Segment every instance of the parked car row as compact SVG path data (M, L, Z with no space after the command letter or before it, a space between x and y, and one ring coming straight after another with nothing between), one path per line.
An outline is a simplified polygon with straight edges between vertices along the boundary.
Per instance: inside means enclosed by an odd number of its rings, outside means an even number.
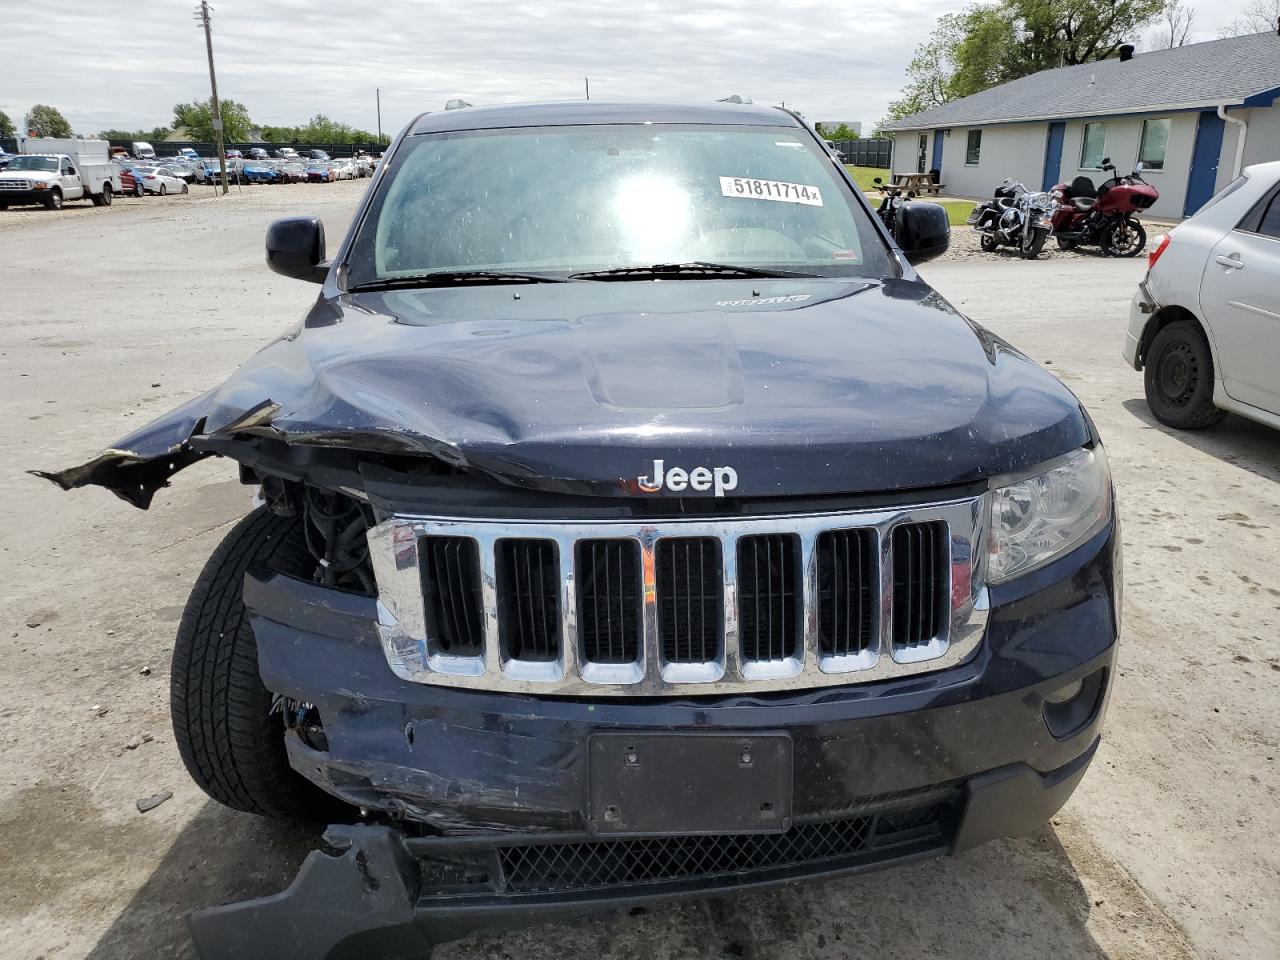
M227 151L225 162L228 182L238 184L263 184L305 182L328 182L359 179L372 175L379 160L366 152L350 158L330 159L324 151L310 150L301 155L291 148L280 148L272 158L265 148L251 148L245 151L235 149ZM215 184L221 179L221 167L217 157L201 157L188 147L178 156L155 161L165 167L170 167L169 174L179 176L188 182Z

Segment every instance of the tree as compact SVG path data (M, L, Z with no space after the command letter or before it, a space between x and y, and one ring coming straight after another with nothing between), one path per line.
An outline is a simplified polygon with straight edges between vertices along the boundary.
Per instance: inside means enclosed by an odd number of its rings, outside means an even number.
M1167 0L1160 15L1156 32L1152 40L1152 49L1173 49L1187 44L1194 24L1196 11L1183 5L1182 0Z
M2 111L0 111L0 138L12 138L16 136L16 131L11 119Z
M98 135L101 139L135 141L163 141L173 132L169 127L158 126L149 130L135 130L109 129L99 131Z
M31 108L24 120L26 131L33 132L37 136L48 137L69 138L74 135L70 124L56 108L45 105L37 104Z
M1280 0L1254 0L1251 4L1237 17L1219 31L1219 36L1223 38L1280 30Z
M907 69L908 82L900 98L890 104L889 116L894 120L1043 70L1107 59L1117 54L1121 45L1137 37L1139 30L1159 16L1167 0L997 0L993 3L973 5L961 13L942 16L929 39L918 47Z
M213 118L211 100L198 100L190 103L179 103L174 106L174 128L184 128L194 141L211 141L217 138L212 124ZM222 134L224 141L243 141L249 138L253 125L246 106L236 101L224 99L218 102L223 126Z
M859 133L845 123L841 123L834 126L830 126L819 123L815 125L821 135L826 139L837 141L854 140L859 139Z
M263 127L261 133L265 140L275 143L325 143L336 144L367 143L371 144L377 142L376 135L368 131L358 129L342 122L333 120L322 114L316 114L305 126L295 127Z

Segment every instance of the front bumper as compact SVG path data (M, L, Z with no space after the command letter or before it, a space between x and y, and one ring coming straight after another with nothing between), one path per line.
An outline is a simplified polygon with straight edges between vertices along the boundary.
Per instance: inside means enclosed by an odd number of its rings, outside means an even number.
M20 205L44 203L51 194L51 190L2 190L0 194L0 199L11 205Z
M1115 523L1056 563L993 590L985 640L970 661L936 673L800 693L679 699L641 698L588 701L466 691L402 681L387 666L376 628L376 601L265 572L247 577L244 595L258 643L261 673L268 688L317 709L324 737L286 739L295 770L353 805L407 822L405 828L361 826L330 829L341 856L314 852L291 889L278 896L193 915L192 932L204 957L325 956L358 942L361 950L406 956L462 935L653 900L697 896L853 873L968 849L987 840L1034 831L1061 807L1083 776L1098 744L1118 635L1119 533ZM748 736L783 732L792 742L793 793L790 822L780 832L637 835L602 831L591 809L590 740L596 733L659 734L675 730ZM1080 693L1064 707L1050 702L1074 681L1083 681Z
M803 862L767 862L769 850L811 852L822 843L813 830L798 837L767 838L752 845L742 836L717 845L714 838L672 838L664 849L653 840L600 840L585 836L531 835L515 838L412 838L387 826L332 826L324 839L337 853L311 852L292 885L279 895L194 912L188 920L199 957L209 960L309 960L355 956L427 958L435 945L477 934L494 934L524 926L652 903L741 892L799 882L843 877L946 854L950 848L940 832L909 817L893 822L889 833L878 826L893 817L896 801L888 798L879 808L868 807L863 818L866 841L857 850L823 848ZM1060 808L1082 778L1097 746L1096 739L1083 755L1061 770L1042 776L1021 763L971 780L952 809L956 819L952 852L1000 835L1033 829ZM596 879L633 875L654 862L668 866L667 878L611 883ZM542 888L528 881L530 864L541 865ZM833 828L846 838L854 828L847 818ZM745 867L739 862L752 856L763 864ZM554 889L545 878L566 881Z
M1139 283L1130 304L1129 319L1122 355L1127 364L1134 370L1142 370L1141 345L1147 325L1159 307L1145 280Z

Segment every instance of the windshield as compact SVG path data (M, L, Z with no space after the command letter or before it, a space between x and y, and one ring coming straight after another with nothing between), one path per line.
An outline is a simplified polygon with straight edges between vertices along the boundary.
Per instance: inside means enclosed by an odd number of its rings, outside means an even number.
M55 158L32 156L17 156L8 164L7 171L21 171L19 170L54 172L58 171L58 162Z
M357 284L439 271L499 271L561 275L695 261L836 277L897 275L897 268L867 215L819 145L801 129L775 127L636 124L513 129L419 136L405 139L356 236L349 256L350 283Z

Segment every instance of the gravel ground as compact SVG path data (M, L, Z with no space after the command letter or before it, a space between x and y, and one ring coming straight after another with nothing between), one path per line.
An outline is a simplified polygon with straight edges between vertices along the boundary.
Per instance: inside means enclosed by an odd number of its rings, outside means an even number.
M248 354L297 320L316 288L270 274L262 264L262 233L276 215L311 212L323 216L332 242L342 235L363 183L248 188L239 196L125 200L112 207L0 212L0 262L5 266L0 365L6 400L0 432L0 490L12 519L0 529L0 849L0 954L13 960L120 960L191 955L181 917L190 909L281 889L313 842L302 831L224 810L203 797L184 773L168 726L168 663L175 623L199 566L249 502L229 463L207 460L187 470L143 513L96 489L65 494L24 471L80 462L126 431L224 379ZM945 296L1040 361L1078 392L1106 439L1120 494L1127 567L1124 638L1104 743L1082 787L1054 823L1030 837L994 843L960 857L839 882L648 910L447 946L437 954L446 960L601 960L645 954L655 960L895 958L1275 958L1280 940L1280 815L1276 720L1280 713L1280 584L1274 560L1275 528L1280 521L1280 434L1232 417L1210 433L1178 435L1155 426L1141 398L1141 378L1119 360L1128 302L1144 262L1052 252L1041 261L969 253L971 231L959 228L953 252L922 269ZM173 797L145 814L134 802L168 791Z

